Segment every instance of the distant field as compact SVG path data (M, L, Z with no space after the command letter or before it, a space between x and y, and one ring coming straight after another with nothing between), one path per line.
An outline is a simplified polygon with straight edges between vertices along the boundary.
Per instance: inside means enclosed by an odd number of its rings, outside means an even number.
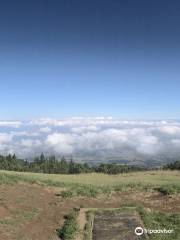
M30 173L24 172L20 172L8 171L0 170L0 178L3 175L7 176L12 177L17 180L21 180L38 182L51 183L59 184L63 183L68 184L81 184L97 186L102 187L109 187L121 185L128 186L132 185L155 186L160 185L158 186L163 186L171 184L176 185L180 187L180 171L151 171L143 172L125 173L117 175L110 175L98 173L80 174L73 175L53 174Z

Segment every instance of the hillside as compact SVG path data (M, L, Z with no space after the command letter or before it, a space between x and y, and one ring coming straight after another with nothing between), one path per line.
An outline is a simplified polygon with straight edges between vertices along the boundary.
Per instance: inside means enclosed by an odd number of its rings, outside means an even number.
M72 175L66 175L30 173L7 171L0 171L0 240L31 240L55 240L59 239L56 229L61 229L64 221L64 217L71 212L73 208L86 209L90 208L95 209L122 209L125 207L132 207L139 211L143 220L147 227L156 220L159 227L172 227L176 230L172 238L164 238L168 240L178 240L179 234L178 229L180 229L180 171L156 171L142 172L126 173L115 175L111 175L95 173ZM177 222L173 220L175 216L176 213ZM83 232L81 238L83 240ZM155 238L158 240L161 238Z

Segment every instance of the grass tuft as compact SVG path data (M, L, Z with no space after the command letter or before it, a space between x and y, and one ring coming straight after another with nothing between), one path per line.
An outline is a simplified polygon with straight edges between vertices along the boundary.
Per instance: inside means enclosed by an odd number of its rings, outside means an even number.
M94 213L93 211L88 211L86 214L87 221L85 225L84 234L84 239L88 240L92 240L93 236L92 235L93 229Z
M171 186L161 186L163 187L158 187L154 189L164 195L170 195L174 194L178 192L176 188L177 187Z
M152 240L178 240L180 235L180 214L170 214L159 212L152 211L150 212L146 211L143 207L138 207L137 209L140 215L141 216L145 226L148 229L172 229L173 231L173 233L169 234L149 234L149 238Z

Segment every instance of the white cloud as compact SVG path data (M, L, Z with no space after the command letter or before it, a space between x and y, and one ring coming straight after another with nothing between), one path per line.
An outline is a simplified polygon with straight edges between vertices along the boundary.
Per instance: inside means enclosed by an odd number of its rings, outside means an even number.
M72 126L71 131L77 133L81 133L89 131L98 131L100 128L94 125L91 125L87 126L73 127Z
M172 138L171 143L177 145L179 148L180 146L180 139L173 139Z
M51 132L51 128L49 127L43 127L38 130L43 133L47 133Z
M131 120L120 120L109 117L85 118L77 117L76 118L58 119L43 118L26 122L17 122L5 123L0 122L0 153L7 152L14 152L17 154L25 156L32 155L43 151L54 154L72 154L75 156L82 155L86 157L87 154L92 155L95 153L107 156L119 156L128 151L129 155L131 154L132 158L137 154L153 155L164 154L168 157L175 153L180 157L180 121L175 121L161 120L157 121ZM11 126L20 126L12 131Z
M73 152L74 139L75 139L73 135L69 134L55 133L52 134L47 136L46 144L47 143L49 145L53 146L55 151L59 153L69 154Z
M11 134L4 133L0 133L0 144L8 143L12 141L13 135Z
M19 128L22 124L22 122L18 121L0 121L0 127L10 127Z
M159 130L164 133L173 135L174 134L180 134L180 127L168 125L169 126L165 126L159 127Z
M21 146L25 147L29 147L27 148L32 147L33 143L34 142L30 139L22 139L21 142Z
M25 147L30 148L34 146L34 147L38 147L41 146L41 141L39 140L27 139L23 139L20 141L20 145L23 147Z

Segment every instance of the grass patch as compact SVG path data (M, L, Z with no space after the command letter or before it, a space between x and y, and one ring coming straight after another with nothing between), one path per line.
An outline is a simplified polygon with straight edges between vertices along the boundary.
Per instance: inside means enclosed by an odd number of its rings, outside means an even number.
M33 208L29 211L24 211L21 213L21 217L28 221L29 221L35 216L39 213L39 209L35 208Z
M59 237L63 240L70 240L74 239L77 234L79 230L79 228L77 218L79 213L79 209L73 209L70 214L65 217L65 221L63 227L59 230L57 230L58 234Z
M15 201L17 204L20 204L25 202L26 200L26 198L24 197L18 196Z
M71 198L77 196L81 196L85 197L94 198L98 196L98 194L104 193L102 192L104 191L100 188L89 185L90 186L79 185L77 185L73 187L69 187L69 190L62 191L59 195L60 196L63 198ZM67 186L66 188L68 188Z
M149 238L152 240L179 240L180 238L180 214L170 214L159 212L148 212L144 209L141 207L140 207L136 209L138 210L138 211L141 216L145 226L148 229L172 229L174 230L173 233L169 234L149 234Z
M72 191L68 190L66 191L62 191L60 194L61 197L64 198L72 198L74 195Z
M17 225L18 223L16 220L10 217L5 217L7 218L0 218L0 225Z
M179 189L175 186L163 186L155 188L155 190L163 194L164 195L171 195L179 192Z
M96 197L100 192L101 194L101 189L95 188L97 187L89 186L84 187L86 186L80 186L76 188L75 191L78 197L79 196L94 197Z
M3 173L0 173L0 182L1 186L3 184L9 185L13 185L17 183L18 181L18 179L16 175L7 174Z
M156 190L160 191L165 195L177 193L180 193L180 172L176 171L160 171L156 171L138 172L134 173L130 173L115 175L110 175L98 173L81 174L77 175L50 174L34 173L30 173L7 171L0 171L0 184L16 184L20 182L26 182L32 184L37 184L45 186L51 186L63 188L73 193L64 193L63 197L71 197L71 195L76 196L96 197L99 194L108 194L114 191L127 191L131 190L144 191L149 191Z
M86 217L87 221L85 225L84 234L84 239L88 240L92 240L93 225L94 217L94 213L93 211L89 211L86 213Z
M11 210L11 214L14 216L10 217L0 218L0 225L5 225L9 226L7 225L15 226L15 227L22 223L24 223L26 220L27 222L31 221L34 216L35 216L39 213L39 209L35 208L32 209L28 211L23 210L21 209L17 209Z

